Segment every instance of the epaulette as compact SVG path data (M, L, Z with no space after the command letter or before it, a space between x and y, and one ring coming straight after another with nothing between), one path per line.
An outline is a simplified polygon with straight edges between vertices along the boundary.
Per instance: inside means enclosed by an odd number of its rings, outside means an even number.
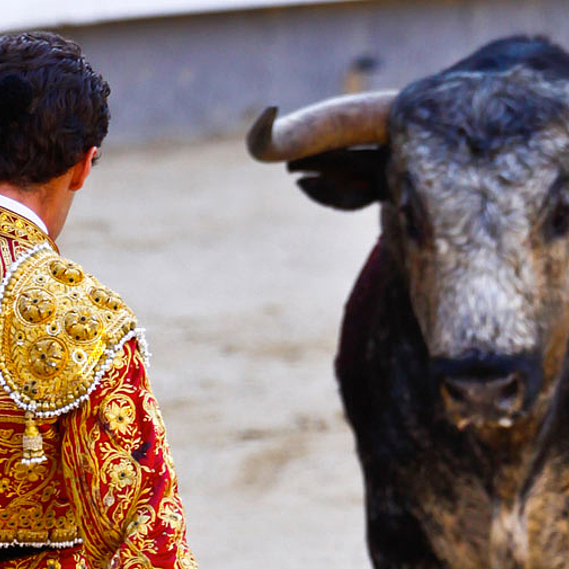
M23 442L25 463L40 462L45 459L40 435L35 422L39 418L55 417L75 409L89 396L109 369L116 355L131 338L137 337L143 353L147 354L143 331L137 327L134 314L117 294L102 285L92 276L85 273L80 266L59 256L47 243L35 247L14 262L0 285L0 384L17 406L26 412L26 430Z

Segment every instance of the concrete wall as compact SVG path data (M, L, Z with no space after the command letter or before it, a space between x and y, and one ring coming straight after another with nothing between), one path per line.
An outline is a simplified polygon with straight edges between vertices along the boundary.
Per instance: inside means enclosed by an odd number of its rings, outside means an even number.
M158 0L98 0L94 2L71 2L67 0L18 0L18 2L0 2L0 30L4 31L41 26L75 26L139 18L160 17L233 11L238 10L265 9L274 7L358 2L362 0Z
M568 46L569 16L566 0L495 0L466 2L437 0L385 0L380 2L277 9L143 20L57 30L80 41L94 65L102 71L112 85L113 124L110 141L117 143L137 143L152 140L185 140L201 136L242 131L254 115L267 104L278 104L285 111L307 103L352 89L396 87L450 64L482 43L503 35L521 32L548 34L563 45Z

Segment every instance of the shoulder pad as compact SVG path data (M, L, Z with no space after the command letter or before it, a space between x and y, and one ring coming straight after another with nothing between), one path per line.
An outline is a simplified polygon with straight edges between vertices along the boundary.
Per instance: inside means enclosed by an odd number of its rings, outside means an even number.
M45 243L29 251L13 264L0 286L0 384L19 407L41 417L57 416L76 407L87 398L111 365L115 355L129 339L140 335L142 349L146 346L141 330L137 329L134 315L118 295L102 285L93 277L84 273L80 266L62 258Z

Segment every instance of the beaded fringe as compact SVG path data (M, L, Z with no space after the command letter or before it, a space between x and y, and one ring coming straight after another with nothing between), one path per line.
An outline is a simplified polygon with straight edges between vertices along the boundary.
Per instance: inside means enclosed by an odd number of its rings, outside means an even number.
M71 403L57 410L37 411L37 402L26 403L22 401L19 394L11 389L0 372L0 384L17 406L25 411L32 411L35 417L44 418L52 418L68 412L80 406L90 395L110 368L115 357L129 340L136 337L146 368L150 365L150 354L144 328L136 328L127 333L113 346L104 350L103 355L95 369L94 380L85 394L79 397ZM0 285L0 310L3 303L5 290L14 273L25 261L44 250L52 248L47 242L36 246L16 260L10 267ZM106 355L105 360L101 359Z
M0 548L21 547L28 547L39 548L50 547L60 549L69 548L83 543L82 538L75 538L74 540L58 542L48 540L44 542L21 542L17 540L14 540L10 542L0 542Z

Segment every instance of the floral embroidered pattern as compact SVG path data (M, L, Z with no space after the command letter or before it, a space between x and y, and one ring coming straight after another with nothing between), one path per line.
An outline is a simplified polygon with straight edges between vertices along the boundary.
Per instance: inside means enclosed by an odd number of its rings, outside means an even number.
M43 378L49 378L60 373L67 361L68 355L68 351L65 344L56 338L45 337L37 340L33 343L29 350L28 360L32 373L38 377ZM34 392L29 390L29 397L32 398L43 395L43 390Z
M99 336L103 330L103 325L100 318L90 310L84 308L79 310L71 310L65 317L64 324L65 330L68 336L77 342L90 342Z
M131 462L123 459L118 463L116 463L111 466L109 474L110 480L109 484L111 488L120 489L135 484L137 477Z
M31 373L17 375L19 383L6 386L13 396L0 389L0 543L42 543L64 549L42 551L32 557L2 563L3 569L139 569L157 566L194 569L198 566L185 541L185 520L160 412L148 384L145 371L146 346L143 337L135 330L131 314L117 295L97 283L71 262L47 263L55 260L46 255L46 264L52 272L32 271L29 280L15 296L11 315L4 324L11 329L2 333L13 345L16 360L26 361ZM0 209L0 277L33 252L32 246L47 241L47 237L32 225ZM37 436L43 440L44 462L21 463L22 442L31 411L21 407L15 395L38 405ZM101 315L102 326L107 328L120 321L121 310L130 315L116 327L116 334L123 339L111 350L102 343L99 351L91 349L89 342L98 342L103 335L89 315ZM67 374L62 382L60 368L75 367L83 370L100 359L103 363L98 369L97 390L81 372ZM45 395L55 399L40 400ZM82 404L75 409L74 401Z
M151 526L154 521L155 514L153 510L147 508L137 514L136 514L132 522L128 525L127 530L128 533L139 538L146 538L151 530Z
M77 413L64 417L63 462L70 496L74 496L73 503L78 504L77 519L86 520L83 531L85 552L89 561L98 569L116 568L133 569L156 566L194 569L198 566L185 541L185 520L160 412L148 384L143 361L134 340L126 344L120 356L115 357L104 381ZM72 474L82 468L86 474L81 478Z
M98 306L107 308L116 311L121 309L124 305L122 299L115 293L108 288L99 286L100 287L94 287L89 290L89 295L93 303Z
M110 429L122 435L132 432L133 426L135 419L135 410L131 401L124 398L118 398L115 400L109 401L103 410L103 416Z
M63 259L54 259L49 265L49 271L54 278L61 283L66 285L75 286L83 282L84 276L82 269L74 263Z
M18 302L18 312L25 321L32 324L38 324L47 321L55 311L56 306L54 297L46 291L39 288L30 288L22 293Z

